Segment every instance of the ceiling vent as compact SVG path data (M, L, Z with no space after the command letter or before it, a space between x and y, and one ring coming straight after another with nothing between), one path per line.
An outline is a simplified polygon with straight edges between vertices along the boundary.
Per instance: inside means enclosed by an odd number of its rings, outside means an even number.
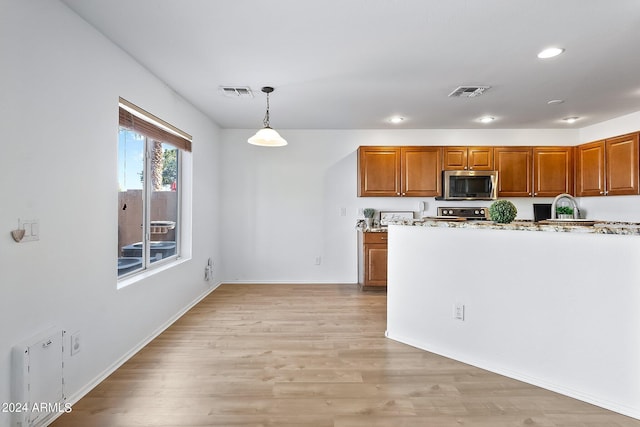
M245 99L253 98L253 93L249 87L235 87L219 86L219 90L225 97L234 98L247 98Z
M476 97L481 95L491 87L489 86L460 86L448 95L450 97L454 97L469 98Z

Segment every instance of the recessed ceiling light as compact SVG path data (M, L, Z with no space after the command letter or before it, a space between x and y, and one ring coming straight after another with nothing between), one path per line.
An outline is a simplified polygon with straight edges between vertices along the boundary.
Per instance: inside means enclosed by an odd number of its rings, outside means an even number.
M562 119L565 122L569 124L575 123L578 119L579 121L579 117L569 117Z
M404 117L398 116L394 116L389 119L389 123L390 122L394 124L398 124L404 121L405 119Z
M559 55L564 52L565 49L561 48L553 47L545 49L544 50L539 53L538 53L537 57L541 59L546 59L554 57Z
M490 123L495 120L495 117L489 116L484 116L478 119L481 123Z
M546 102L550 105L555 105L564 103L566 101L559 99L556 99Z

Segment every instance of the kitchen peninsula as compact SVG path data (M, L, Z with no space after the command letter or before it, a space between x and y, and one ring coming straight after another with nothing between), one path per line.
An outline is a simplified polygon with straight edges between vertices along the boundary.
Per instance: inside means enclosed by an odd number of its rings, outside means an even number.
M545 225L528 222L516 222L508 225L439 221L422 221L411 225L391 224L388 233L388 289L387 336L392 339L601 406L640 419L640 256L640 225L605 223L590 227Z

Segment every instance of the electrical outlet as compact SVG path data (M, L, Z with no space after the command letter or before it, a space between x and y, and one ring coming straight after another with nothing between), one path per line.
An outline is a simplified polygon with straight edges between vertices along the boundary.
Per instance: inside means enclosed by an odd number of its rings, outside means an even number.
M205 267L204 278L205 281L210 281L213 277L213 269L214 263L212 258L208 258L207 263Z
M464 321L465 308L464 304L460 303L456 303L454 304L453 315L454 319Z
M80 332L75 332L75 333L71 335L70 339L71 343L70 348L70 352L71 356L76 355L81 349L81 337Z
M315 259L315 265L320 265L321 263L321 256L316 256Z

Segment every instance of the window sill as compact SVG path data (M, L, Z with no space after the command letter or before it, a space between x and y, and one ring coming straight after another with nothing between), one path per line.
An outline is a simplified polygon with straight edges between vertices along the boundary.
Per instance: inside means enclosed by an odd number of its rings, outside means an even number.
M118 280L117 289L119 290L146 279L164 271L170 269L174 267L190 260L190 258L182 257L174 260L152 268L146 270L125 278Z

